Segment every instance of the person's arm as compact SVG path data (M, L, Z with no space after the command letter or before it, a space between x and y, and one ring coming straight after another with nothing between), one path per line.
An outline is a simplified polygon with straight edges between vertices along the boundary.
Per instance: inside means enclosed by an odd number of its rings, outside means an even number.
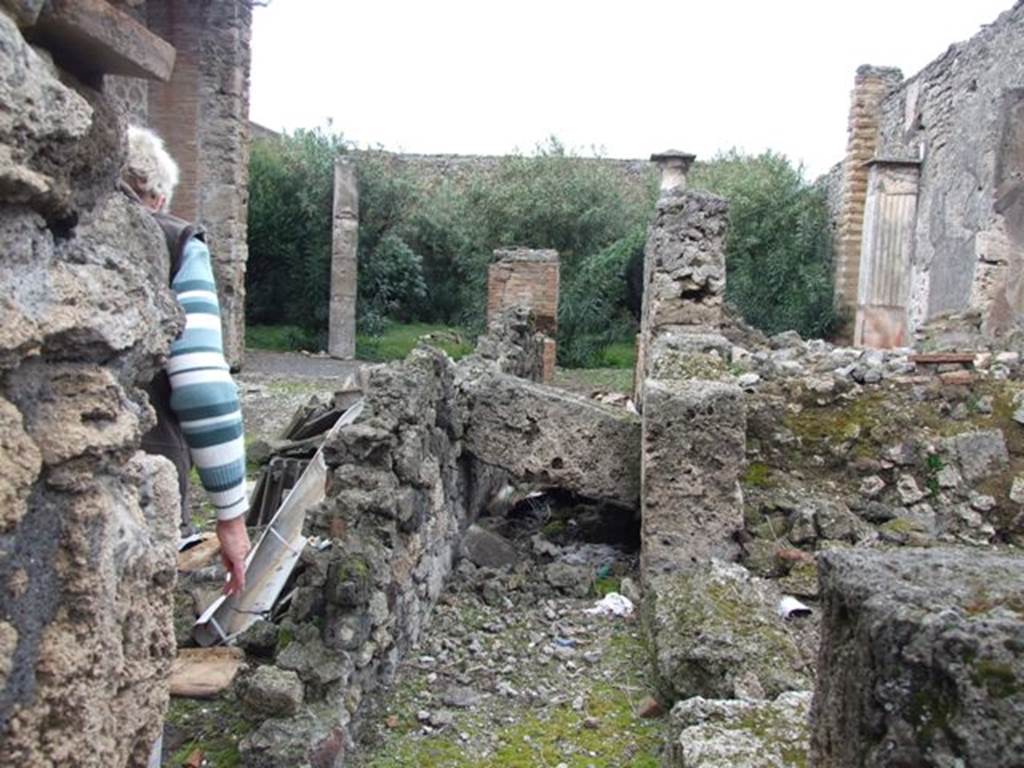
M172 391L170 405L178 419L203 486L217 514L217 534L220 540L222 558L231 578L225 589L229 594L241 590L244 585L244 561L250 546L244 519L248 506L245 485L245 444L241 410L236 388L224 357L219 305L207 246L194 237L186 246L180 267L171 285L187 316L183 333L172 345L166 368Z

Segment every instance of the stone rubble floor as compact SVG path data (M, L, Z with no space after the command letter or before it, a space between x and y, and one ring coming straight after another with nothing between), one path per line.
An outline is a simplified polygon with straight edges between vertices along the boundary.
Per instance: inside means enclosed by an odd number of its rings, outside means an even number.
M656 768L666 737L666 719L643 719L637 709L652 690L647 653L640 636L639 619L584 614L596 599L555 596L536 600L530 593L508 593L495 605L486 605L463 573L454 576L419 646L401 665L396 682L364 720L361 749L350 764L362 768L462 768L477 767Z

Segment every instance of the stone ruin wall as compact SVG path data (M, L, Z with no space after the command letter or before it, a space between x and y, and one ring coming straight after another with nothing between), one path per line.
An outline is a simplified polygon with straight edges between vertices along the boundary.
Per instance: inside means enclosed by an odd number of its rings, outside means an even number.
M982 310L986 332L1005 331L1018 323L1024 313L1024 217L1024 133L1020 127L1024 106L1024 4L1019 3L965 43L957 44L888 96L880 105L880 155L922 159L916 228L910 313L914 325L935 316L972 307Z
M5 247L0 273L6 296L0 306L0 638L0 764L32 767L57 765L114 766L143 764L158 733L167 703L167 676L175 649L171 612L175 565L177 493L172 464L137 451L140 436L155 420L138 384L152 376L182 320L173 296L152 275L167 268L162 233L148 215L115 190L125 149L118 110L103 93L56 69L45 52L28 47L13 19L30 26L41 4L7 0L0 4L0 99L6 106L0 122L0 237Z
M243 705L262 716L264 722L240 745L245 764L253 768L300 764L343 765L369 698L392 680L398 664L415 645L457 559L463 534L512 475L524 481L569 488L633 508L637 499L639 425L635 417L529 381L541 374L543 347L529 317L515 311L494 322L475 355L455 365L442 351L419 347L404 361L370 369L362 413L324 445L329 474L327 499L308 513L304 533L330 541L330 547L305 549L285 618L277 625L261 621L238 639L257 666L237 683ZM249 692L263 690L271 679L298 692L279 707Z
M1019 324L1024 310L1024 242L1020 167L1024 164L1024 139L1020 130L1024 98L1024 6L1020 2L965 43L957 43L918 74L904 81L896 69L860 67L851 98L849 147L842 168L841 196L829 195L835 231L836 297L838 306L854 310L861 292L886 294L884 287L873 283L890 279L880 274L867 278L872 285L860 286L863 261L881 254L862 254L869 171L864 164L874 158L921 161L916 214L892 225L907 229L909 266L901 266L907 287L898 291L905 306L903 345L911 342L917 330L940 314L978 311L981 332L1001 335Z

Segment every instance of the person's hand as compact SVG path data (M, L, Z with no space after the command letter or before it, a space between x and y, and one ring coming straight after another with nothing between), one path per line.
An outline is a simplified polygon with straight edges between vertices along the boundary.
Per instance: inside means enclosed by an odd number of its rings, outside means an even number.
M228 595L237 594L241 592L245 585L245 559L250 550L251 546L243 514L230 520L217 522L216 531L220 544L220 550L222 561L229 575L229 579L224 587L224 593Z

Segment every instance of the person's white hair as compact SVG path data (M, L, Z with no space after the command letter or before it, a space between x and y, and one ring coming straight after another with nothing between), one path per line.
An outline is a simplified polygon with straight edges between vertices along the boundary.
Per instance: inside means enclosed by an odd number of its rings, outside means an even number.
M123 172L124 179L136 192L164 198L164 210L168 208L179 178L178 166L166 149L163 140L152 130L131 124L128 128L128 153Z

